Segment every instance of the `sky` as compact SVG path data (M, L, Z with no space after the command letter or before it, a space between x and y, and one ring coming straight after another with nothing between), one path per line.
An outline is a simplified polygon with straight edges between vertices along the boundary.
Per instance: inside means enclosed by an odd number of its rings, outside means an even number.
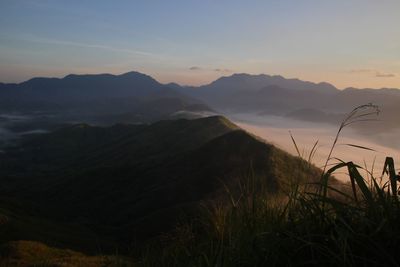
M175 82L187 85L206 84L219 77L241 72L255 74L264 73L317 82L326 81L340 88L350 87L371 88L391 87L400 88L400 0L338 0L332 1L310 0L245 0L198 0L96 1L78 0L59 1L55 0L0 0L0 82L20 82L36 76L61 77L71 73L112 73L117 74L135 70L151 75L162 83Z

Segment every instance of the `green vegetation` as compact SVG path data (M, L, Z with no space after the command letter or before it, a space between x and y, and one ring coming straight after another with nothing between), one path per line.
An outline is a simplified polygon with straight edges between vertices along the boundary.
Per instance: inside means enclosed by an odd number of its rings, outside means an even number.
M150 125L117 125L106 128L80 124L61 129L52 133L25 139L21 146L8 148L5 154L0 155L0 171L1 183L0 206L9 217L7 235L0 236L2 241L28 238L64 247L78 248L97 253L103 250L113 251L120 245L126 248L134 241L136 232L146 237L150 234L154 235L168 228L179 214L196 206L196 200L213 191L214 173L223 173L225 166L211 166L201 149L214 139L237 129L235 125L228 125L223 117L213 117L204 119L192 120L161 121ZM198 173L186 179L187 173ZM198 183L202 183L202 188L195 188ZM201 182L200 177L209 177ZM207 165L209 169L203 168L202 164ZM166 221L158 220L163 217Z
M245 182L245 174L251 166L254 174L265 180L265 189L272 194L282 190L288 191L290 177L296 177L305 181L313 177L315 182L319 175L319 170L304 163L304 161L255 138L223 117L217 116L193 120L162 121L149 125L116 125L112 127L97 127L81 124L61 129L48 134L26 138L20 146L8 148L0 157L0 212L9 219L3 227L2 242L17 240L33 240L58 248L67 248L92 254L113 254L117 249L120 253L127 254L147 240L156 237L161 233L171 231L177 223L188 218L197 218L200 204L217 202L224 195L227 187L231 188L233 193L237 192L236 184Z

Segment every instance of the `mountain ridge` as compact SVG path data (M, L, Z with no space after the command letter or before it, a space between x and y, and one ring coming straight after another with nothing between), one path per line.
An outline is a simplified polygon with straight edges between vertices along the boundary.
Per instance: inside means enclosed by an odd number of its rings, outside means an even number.
M197 86L189 85L183 85L176 82L170 82L164 84L158 81L150 75L144 73L139 71L130 71L119 74L104 73L92 74L68 74L62 77L44 77L46 76L33 77L24 81L7 83L5 82L0 82L0 86L9 85L19 85L30 81L36 79L47 79L62 80L67 78L84 77L106 76L111 77L117 77L132 76L143 75L143 77L147 77L165 86L175 87L179 87L196 88L208 86L222 79L228 78L243 77L251 77L255 78L260 77L273 78L279 80L285 80L297 82L301 82L312 85L320 85L332 88L338 90L342 91L347 89L366 90L400 90L400 88L380 87L382 88L359 88L350 86L340 89L333 85L328 82L323 81L321 82L316 82L304 80L300 78L287 78L282 75L272 75L264 73L256 74L244 73L234 73L228 76L222 76L208 83L201 85Z

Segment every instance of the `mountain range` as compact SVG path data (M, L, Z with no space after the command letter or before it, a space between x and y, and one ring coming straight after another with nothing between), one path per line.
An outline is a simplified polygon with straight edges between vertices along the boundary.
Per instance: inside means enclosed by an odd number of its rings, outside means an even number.
M159 120L178 111L210 111L208 107L199 101L176 91L158 82L149 76L138 72L129 72L121 75L102 74L94 75L69 75L63 78L34 78L18 84L0 84L0 112L5 113L33 114L57 116L58 121L64 121L85 120L97 122L121 122L125 120L132 122L146 122Z
M296 118L308 120L308 116L304 116L304 109L313 109L319 112L326 113L320 118L314 114L309 120L314 120L325 121L327 113L334 115L346 113L355 107L364 104L373 103L381 107L382 115L382 120L392 127L396 125L395 117L399 114L400 90L392 88L372 89L363 89L347 88L340 90L328 83L315 83L304 81L297 79L286 79L281 76L273 76L262 74L258 75L242 74L234 74L228 77L222 77L207 85L196 87L183 87L175 89L204 101L214 108L222 111L280 115L285 116L289 115ZM302 114L297 116L297 111Z
M70 121L83 120L98 123L109 123L126 122L135 123L152 122L170 117L174 114L191 114L216 111L223 114L237 113L270 114L305 120L337 123L338 116L348 112L354 107L368 103L373 103L381 107L381 118L384 128L397 128L398 124L396 118L400 111L400 90L387 88L379 89L362 89L348 88L340 90L328 83L315 83L294 79L287 79L281 76L238 74L220 78L207 85L197 87L189 86L181 86L175 83L162 84L147 75L136 72L129 72L121 75L102 74L96 75L69 75L61 79L55 78L35 78L19 84L0 84L0 112L5 113L16 113L57 114L57 120ZM316 110L315 114L307 115L305 111Z

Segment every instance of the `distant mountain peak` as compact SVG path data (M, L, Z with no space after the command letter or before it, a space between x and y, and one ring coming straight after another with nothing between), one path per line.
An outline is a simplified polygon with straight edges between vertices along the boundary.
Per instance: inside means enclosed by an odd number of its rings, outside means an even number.
M98 77L106 78L110 78L116 76L111 74L106 73L102 73L100 74L69 74L65 76L62 80L72 80L88 78L100 78Z
M165 85L172 88L181 87L181 85L177 83L173 82L171 82Z
M136 78L139 77L146 77L154 80L152 77L146 74L140 72L134 71L130 71L125 73L115 75L113 74L106 73L94 74L70 74L66 75L63 79L74 79L79 78L98 77L110 78L115 77L113 78L122 77Z
M140 72L134 71L130 71L119 75L116 76L123 77L130 77L134 78L141 77L146 77L151 79L153 80L155 79L150 76L146 74Z
M213 89L235 91L239 90L240 91L247 90L256 91L271 85L279 86L280 87L291 90L305 90L319 92L333 93L338 91L338 89L332 85L326 82L315 83L313 82L305 81L295 78L286 78L280 75L255 74L239 73L235 73L230 76L224 76L214 81L208 85L202 86L202 88L211 88L216 87Z

